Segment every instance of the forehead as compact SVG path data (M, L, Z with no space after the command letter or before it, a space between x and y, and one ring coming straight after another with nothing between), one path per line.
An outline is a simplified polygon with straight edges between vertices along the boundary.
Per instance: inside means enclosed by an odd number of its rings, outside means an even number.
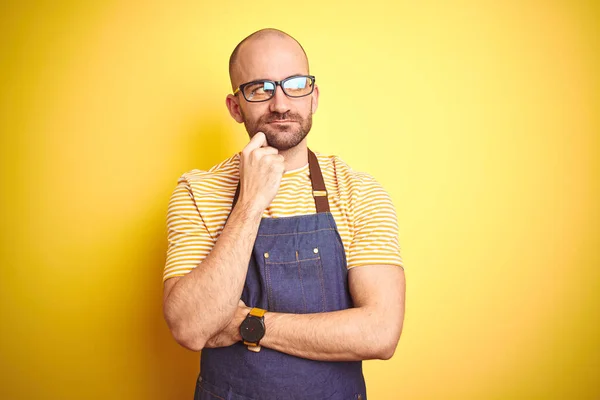
M295 74L308 74L308 63L305 54L299 45L292 39L285 37L270 37L252 40L241 46L235 68L238 84L258 79L267 79L280 80Z

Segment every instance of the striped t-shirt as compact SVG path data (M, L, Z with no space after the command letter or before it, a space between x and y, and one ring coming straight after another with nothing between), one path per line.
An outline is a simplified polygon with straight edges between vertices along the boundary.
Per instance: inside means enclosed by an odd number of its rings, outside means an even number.
M320 165L328 194L329 205L345 249L348 269L361 265L390 264L403 267L399 244L397 218L391 198L381 185L369 174L352 170L340 157L324 155L315 152ZM233 199L239 179L239 152L206 171L195 169L183 174L179 179L170 199L167 217L168 239L167 259L162 279L185 275L201 263L210 252L220 235L231 209ZM263 218L277 218L317 213L313 196L308 163L303 167L285 172L276 196L270 205L263 213Z

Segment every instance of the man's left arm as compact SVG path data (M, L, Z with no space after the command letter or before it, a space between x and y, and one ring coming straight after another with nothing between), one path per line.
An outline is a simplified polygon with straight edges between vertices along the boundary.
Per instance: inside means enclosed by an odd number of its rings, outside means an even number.
M394 353L402 330L405 305L405 278L403 268L395 265L366 265L350 269L348 278L350 291L354 304L354 308L331 312L311 314L288 314L269 312L265 314L266 333L260 343L265 347L296 356L315 360L338 361L350 361L372 359L390 359Z

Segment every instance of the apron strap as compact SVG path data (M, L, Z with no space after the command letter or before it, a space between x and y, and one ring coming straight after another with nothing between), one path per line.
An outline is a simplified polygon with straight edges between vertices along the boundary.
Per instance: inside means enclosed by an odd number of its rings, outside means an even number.
M323 177L317 157L311 150L307 148L308 152L309 170L313 192L313 196L315 200L316 212L318 213L329 212L330 210L326 188Z
M316 212L318 213L329 212L330 210L325 183L316 155L311 150L307 148L308 152L308 157L310 177L313 191L313 196L315 200ZM238 183L232 204L232 209L234 208L238 201L240 190L240 181Z

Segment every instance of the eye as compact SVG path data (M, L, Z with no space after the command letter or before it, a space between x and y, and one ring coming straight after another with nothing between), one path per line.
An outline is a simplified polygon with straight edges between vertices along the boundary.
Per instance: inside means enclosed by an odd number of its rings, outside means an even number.
M284 84L284 89L288 95L293 96L301 96L309 93L312 89L312 83L310 79L306 77L296 77L286 81Z
M260 100L270 98L272 95L274 90L274 86L272 82L257 82L249 85L245 87L244 91L245 95L248 99L255 100Z

